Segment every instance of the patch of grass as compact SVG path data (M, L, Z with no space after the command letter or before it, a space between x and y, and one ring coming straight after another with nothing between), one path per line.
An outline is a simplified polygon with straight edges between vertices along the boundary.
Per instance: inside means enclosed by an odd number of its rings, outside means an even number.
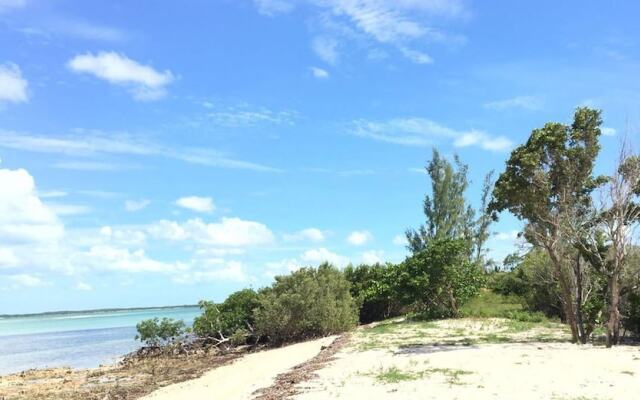
M419 371L404 371L395 366L386 369L382 368L376 373L365 375L373 376L376 381L385 384L392 384L404 381L409 381L423 379L432 375L433 374L442 374L447 378L447 382L451 385L458 385L463 384L460 378L465 375L472 374L472 372L466 370L447 368L430 368Z
M515 321L536 323L548 321L547 317L543 313L526 311L523 306L521 299L515 296L506 296L495 293L487 289L483 289L477 296L462 307L459 314L464 317L495 318L507 318Z
M408 371L403 371L398 368L394 366L387 369L382 369L373 377L378 381L384 384L390 384L397 383L403 381L408 381L413 380L420 379L420 374Z
M625 370L620 372L623 374L626 374L632 376L633 376L636 374L632 371Z

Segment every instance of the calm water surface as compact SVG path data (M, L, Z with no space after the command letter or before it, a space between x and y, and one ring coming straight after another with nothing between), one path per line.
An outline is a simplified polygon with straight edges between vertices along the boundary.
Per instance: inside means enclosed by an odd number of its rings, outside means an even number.
M26 369L67 366L77 368L88 368L117 361L121 356L138 348L141 344L134 340L136 333L135 325L142 320L157 317L165 317L183 320L188 325L192 324L194 318L201 313L197 306L172 308L79 313L0 318L0 375L21 371Z

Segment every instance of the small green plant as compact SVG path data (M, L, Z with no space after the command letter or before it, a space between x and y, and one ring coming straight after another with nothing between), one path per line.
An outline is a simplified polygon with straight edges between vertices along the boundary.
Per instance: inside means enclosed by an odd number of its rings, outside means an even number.
M156 318L141 321L141 322L136 325L137 332L136 339L144 342L149 346L159 346L164 345L172 341L186 332L186 328L183 321L166 318L161 319Z

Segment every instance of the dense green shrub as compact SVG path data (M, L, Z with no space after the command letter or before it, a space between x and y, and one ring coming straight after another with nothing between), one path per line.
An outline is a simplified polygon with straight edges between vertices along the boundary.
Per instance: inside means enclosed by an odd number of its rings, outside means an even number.
M484 283L484 274L481 267L469 261L467 242L460 239L437 239L429 242L424 250L406 259L400 266L397 278L397 292L403 302L429 317L436 317L457 316L462 305L477 294Z
M344 273L346 278L351 284L351 294L359 306L360 323L368 323L374 321L383 320L400 314L402 310L402 306L396 290L394 275L397 275L397 266L390 264L383 265L381 264L367 265L363 264L356 267L350 265L345 268Z
M156 318L141 321L141 322L136 325L137 332L136 339L144 342L149 346L158 346L166 344L185 333L186 329L184 322L181 320L177 320L166 318L160 320Z
M343 273L334 267L325 263L316 268L303 268L288 275L276 277L273 285L260 291L259 301L260 305L255 312L256 332L275 344L342 332L351 329L356 325L358 318L357 306L349 291L350 285Z
M241 342L240 337L250 338L254 334L254 309L259 306L258 295L253 289L244 289L231 294L222 304L216 304L212 302L201 301L200 306L203 312L201 315L194 320L193 331L198 335L204 337L215 337L219 339L225 338L233 335L235 341Z

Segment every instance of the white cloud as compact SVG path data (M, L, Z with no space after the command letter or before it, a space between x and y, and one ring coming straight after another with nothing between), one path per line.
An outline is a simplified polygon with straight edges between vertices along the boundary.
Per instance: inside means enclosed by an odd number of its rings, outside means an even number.
M230 247L243 247L264 245L274 242L274 236L271 230L263 224L252 221L247 221L237 218L222 218L220 222L216 223L206 223L199 219L191 219L182 224L174 221L162 220L150 226L147 230L149 234L156 238L175 241L193 240L197 243L217 246Z
M325 235L320 229L316 228L307 228L293 234L287 234L283 235L283 239L286 241L294 242L298 241L302 241L306 240L314 242L321 242L325 240Z
M409 244L405 235L397 235L393 238L392 242L394 245L401 246L406 246Z
M129 212L134 212L139 211L147 207L151 202L150 200L146 199L141 199L137 200L129 200L125 201L124 206L125 210Z
M355 231L351 232L347 238L347 241L352 245L356 246L360 246L365 244L369 242L373 237L372 237L371 233L365 230L360 230L362 231Z
M601 129L601 133L606 136L615 136L617 132L616 129L609 127L602 127Z
M174 276L173 281L182 284L192 284L204 282L221 281L245 282L249 280L249 278L241 262L234 261L230 261L220 268L216 268L211 270L197 271L193 271L184 273Z
M458 35L453 35L435 28L430 22L435 17L455 18L466 17L468 13L460 0L399 0L395 1L377 0L253 0L260 12L270 16L290 12L297 4L306 4L319 11L318 18L321 22L320 27L325 29L318 37L322 38L331 37L325 41L314 39L312 46L315 52L325 61L331 64L336 63L338 41L330 35L338 35L342 39L368 40L397 47L410 61L426 64L432 61L426 53L406 47L408 42L437 42L451 44L464 43L466 39Z
M407 58L415 63L420 64L429 64L433 63L433 60L428 54L418 51L403 47L400 49L402 54Z
M180 198L176 201L176 205L188 209L192 211L203 213L209 213L214 211L215 207L211 198L210 197L188 196Z
M519 236L520 231L516 230L511 230L513 231L503 232L498 232L494 233L493 238L494 239L500 241L514 241L518 239L518 234Z
M86 161L65 161L63 162L58 162L52 165L54 168L67 170L84 171L116 171L124 169L122 165L120 165L113 163L100 162Z
M293 125L299 116L298 112L289 110L273 110L266 107L258 107L243 103L231 106L221 106L210 102L206 102L202 105L210 111L205 114L207 123L212 122L217 125L233 128L241 128L270 125Z
M81 282L77 282L74 287L75 290L84 291L92 291L93 289L93 287L89 284L85 282L79 281Z
M67 136L33 135L0 130L0 147L9 148L41 153L59 154L79 156L90 156L100 154L109 154L154 157L162 157L177 160L196 165L234 169L244 169L265 172L279 172L280 170L270 167L250 162L230 158L225 155L210 149L184 149L153 143L138 137L120 134L106 134L101 132L81 131L76 135Z
M64 230L63 226L59 221L54 211L43 203L38 196L33 177L24 169L13 170L5 169L0 169L0 242L11 243L49 242L54 241L62 237Z
M417 117L391 119L385 122L376 122L364 120L357 120L352 123L351 132L358 136L365 137L385 142L409 146L431 146L442 140L452 141L454 146L458 147L477 146L490 151L501 151L509 149L512 145L511 141L503 136L492 136L484 132L472 129L467 131L461 131L450 128L428 119Z
M279 14L290 12L294 7L293 1L289 0L254 0L259 12L265 15L269 16L273 16Z
M373 250L369 251L363 252L361 257L364 264L372 265L373 264L381 263L383 262L384 252L382 251L376 251Z
M127 248L118 247L106 245L97 245L91 247L88 251L75 255L82 262L93 269L103 269L136 273L137 272L177 273L188 270L189 266L185 263L180 262L170 263L156 260L148 257L144 249L131 250Z
M7 63L5 64L0 64L0 103L6 102L17 103L23 103L28 101L28 84L27 80L23 78L20 68L16 65L12 63ZM2 8L0 4L0 9Z
M6 11L12 9L24 7L26 4L26 0L0 0L0 12Z
M325 79L329 78L329 72L321 68L315 67L310 67L311 72L315 78L321 79Z
M20 262L18 258L14 252L11 248L0 248L0 269L11 268L17 267Z
M92 208L85 205L69 204L51 203L47 203L47 205L56 215L61 216L69 216L86 214L91 212Z
M503 136L497 137L492 137L481 131L472 130L459 136L454 142L454 147L459 147L478 146L485 150L494 151L502 151L510 149L513 145L513 144L510 140Z
M29 274L16 274L7 276L6 279L13 284L11 288L17 289L25 287L31 288L38 287L47 286L51 284L41 279L40 277Z
M129 58L124 55L113 52L100 52L95 55L91 53L76 56L69 61L68 65L71 70L78 73L86 73L114 84L128 87L134 97L139 100L156 100L166 95L166 86L172 82L175 78L171 71L167 70L160 72L149 66L140 64L136 61Z
M67 19L66 18L53 21L46 27L53 32L88 40L98 40L108 42L120 42L127 39L128 35L125 31L115 28L79 20Z
M512 98L488 102L484 104L485 108L499 111L516 108L519 108L533 111L542 109L543 104L539 98L532 96L518 96Z
M301 260L307 263L307 265L312 264L311 266L316 266L324 262L327 262L338 267L342 267L346 266L349 262L349 258L342 256L332 252L325 248L319 248L315 249L311 249L304 252L301 256Z
M327 37L322 36L318 36L313 39L312 44L312 48L316 55L322 60L327 63L331 65L335 65L338 60L338 53L337 51L338 43L335 39Z

